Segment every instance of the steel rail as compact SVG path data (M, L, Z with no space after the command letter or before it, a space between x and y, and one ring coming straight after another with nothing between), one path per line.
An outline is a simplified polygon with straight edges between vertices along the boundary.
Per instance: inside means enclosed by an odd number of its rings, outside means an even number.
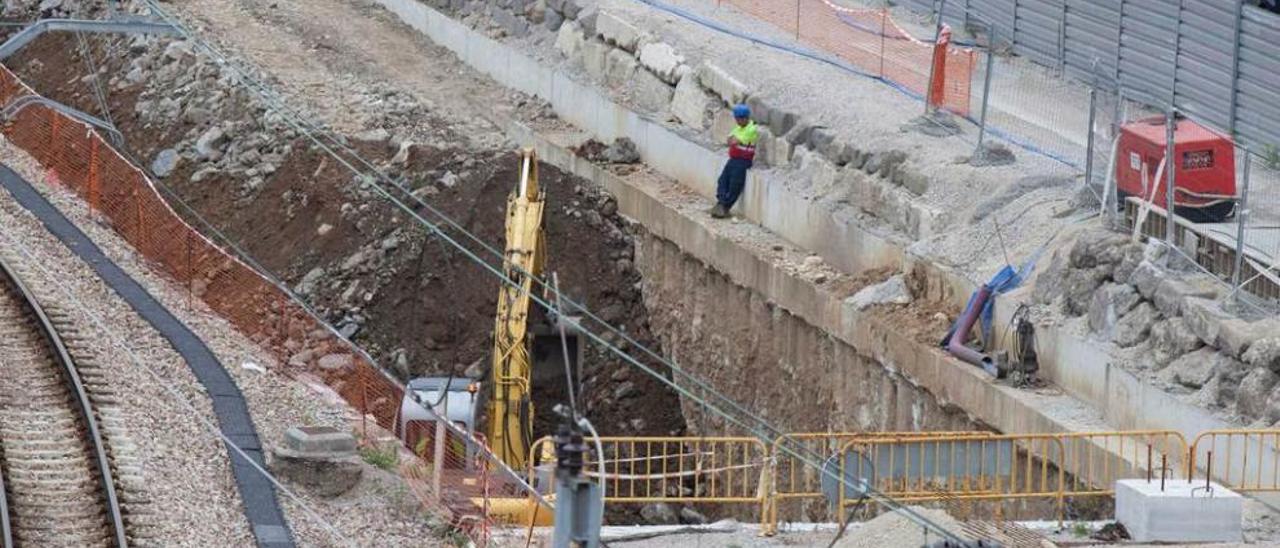
M75 364L58 332L52 322L31 291L4 260L0 258L0 277L16 294L21 305L31 312L36 321L35 326L50 349L50 357L60 366L65 381L75 400L77 410L85 426L85 436L98 468L98 477L115 543L118 548L126 548L128 544L122 515L109 460L91 403ZM12 534L7 501L8 494L6 490L0 500L4 508L4 546L8 548L13 545Z

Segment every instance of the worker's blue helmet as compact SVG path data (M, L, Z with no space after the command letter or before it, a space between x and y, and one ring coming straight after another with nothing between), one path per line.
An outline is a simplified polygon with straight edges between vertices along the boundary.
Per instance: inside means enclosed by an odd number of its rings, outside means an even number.
M751 113L750 109L747 105L743 104L736 104L732 109L732 111L734 118L749 118Z

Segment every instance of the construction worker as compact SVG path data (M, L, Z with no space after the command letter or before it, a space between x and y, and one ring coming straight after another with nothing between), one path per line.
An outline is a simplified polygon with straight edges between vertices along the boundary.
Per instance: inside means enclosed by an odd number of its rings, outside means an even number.
M736 124L727 140L729 148L729 159L726 163L719 178L717 190L717 203L710 211L711 216L717 218L726 218L730 216L730 211L740 196L745 186L747 171L752 167L758 138L757 125L750 118L750 109L745 103L733 106L732 111Z

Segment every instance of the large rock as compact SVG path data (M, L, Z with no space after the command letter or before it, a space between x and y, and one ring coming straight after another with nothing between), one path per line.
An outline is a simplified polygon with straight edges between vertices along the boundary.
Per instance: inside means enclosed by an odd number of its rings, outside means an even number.
M1122 247L1123 257L1116 265L1112 275L1114 280L1122 282L1128 282L1139 264L1144 260L1144 246L1131 242Z
M1269 369L1259 367L1249 372L1242 381L1237 391L1237 412L1251 420L1255 419L1263 415L1266 410L1268 397L1280 378Z
M1136 345L1147 338L1152 326L1159 317L1158 313L1148 302L1142 302L1117 322L1115 328L1113 341L1122 348Z
M1160 374L1162 379L1168 382L1176 383L1192 389L1199 389L1211 380L1214 376L1215 371L1214 367L1217 360L1217 352L1211 348L1203 348L1194 352L1185 355L1175 360L1165 369Z
M912 301L912 297L906 285L904 275L898 274L881 283L866 287L844 301L845 306L860 311L874 305L885 304L908 304Z
M1179 307L1188 327L1205 344L1217 346L1223 323L1230 318L1226 312L1222 310L1218 302L1198 297L1188 297L1183 299ZM1172 313L1161 309L1168 317L1177 315L1176 311ZM1160 309L1160 302L1159 297L1155 305ZM1158 289L1157 297L1161 295ZM1174 306L1166 303L1166 306Z
M1245 362L1255 367L1265 367L1275 372L1280 373L1280 336L1271 336L1256 340L1243 355L1242 357Z
M1158 283L1152 298L1158 310L1170 317L1182 314L1182 308L1185 301L1190 298L1215 299L1220 296L1220 290L1215 281L1208 281L1198 277L1185 280L1166 278Z
M196 152L201 159L211 161L216 161L222 157L224 146L228 139L223 130L219 127L215 126L208 129L197 139L196 146Z
M157 177L164 178L171 174L176 168L182 158L175 149L170 148L160 151L155 157L151 165L151 171Z
M1185 319L1180 317L1175 317L1156 322L1151 328L1150 339L1153 359L1157 368L1161 368L1177 358L1202 346L1201 340L1187 327Z
M1218 337L1218 347L1224 352L1241 359L1252 346L1258 341L1268 337L1280 336L1280 320L1272 318L1251 322L1238 318L1230 318L1222 322Z
M1032 293L1032 300L1038 304L1050 304L1059 296L1063 294L1066 276L1069 270L1069 261L1066 253L1059 249L1055 251L1047 265L1036 276Z
M585 42L585 36L581 28L576 22L571 21L562 25L557 34L555 45L558 51L567 58L572 60L577 58L584 46Z
M1111 334L1117 321L1134 307L1141 300L1136 291L1132 286L1124 284L1107 283L1094 293L1088 312L1088 323L1092 331L1108 336Z
M598 82L604 82L606 78L606 60L610 51L615 49L599 40L592 39L584 41L582 52L582 60L584 69L591 78Z
M666 503L659 502L646 505L641 508L641 517L646 523L654 525L674 525L679 523L679 516L676 510Z
M1066 298L1066 312L1073 316L1078 316L1086 313L1093 299L1093 294L1102 284L1109 274L1103 266L1087 269L1072 269L1067 272L1063 285L1063 291Z
M633 75L631 84L626 91L642 109L655 112L666 112L671 105L674 89L647 70L637 70Z
M629 52L635 52L637 45L642 33L639 29L616 14L608 11L600 11L596 20L596 31L605 41Z
M1124 257L1124 250L1130 239L1124 235L1103 229L1087 230L1078 236L1070 253L1071 265L1076 268L1092 268L1102 265L1117 265Z
M640 64L651 72L664 82L675 86L679 80L678 69L684 62L684 57L677 54L669 44L659 42L645 44L640 48L639 57Z
M1247 365L1218 351L1212 358L1213 380L1217 387L1215 403L1222 407L1227 407L1236 402L1239 388L1244 378L1252 371Z
M1144 298L1151 299L1153 298L1160 283L1165 277L1163 271L1151 261L1145 260L1137 265L1128 279L1124 280L1133 285Z
M613 86L617 86L630 83L635 75L639 65L633 56L622 50L614 48L608 51L605 60L605 76L606 82Z
M717 99L698 84L698 79L693 74L689 74L679 80L672 101L671 108L672 114L681 122L687 126L699 131L706 128L711 118L713 110L717 107Z
M723 69L705 60L698 68L697 73L699 81L703 87L713 92L729 104L735 104L742 103L748 94L748 87Z

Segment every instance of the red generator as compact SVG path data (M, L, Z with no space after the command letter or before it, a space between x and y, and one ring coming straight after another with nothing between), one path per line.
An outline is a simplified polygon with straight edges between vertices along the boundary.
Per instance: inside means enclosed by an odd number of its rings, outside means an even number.
M1237 198L1235 179L1234 150L1232 140L1190 120L1177 118L1174 135L1175 169L1175 214L1194 223L1219 222L1233 215ZM1121 127L1115 173L1121 204L1126 197L1132 196L1152 201L1155 206L1166 208L1166 192L1167 174L1161 172L1157 181L1157 170L1166 153L1166 125L1164 115L1131 122ZM1146 169L1145 188L1142 172Z

